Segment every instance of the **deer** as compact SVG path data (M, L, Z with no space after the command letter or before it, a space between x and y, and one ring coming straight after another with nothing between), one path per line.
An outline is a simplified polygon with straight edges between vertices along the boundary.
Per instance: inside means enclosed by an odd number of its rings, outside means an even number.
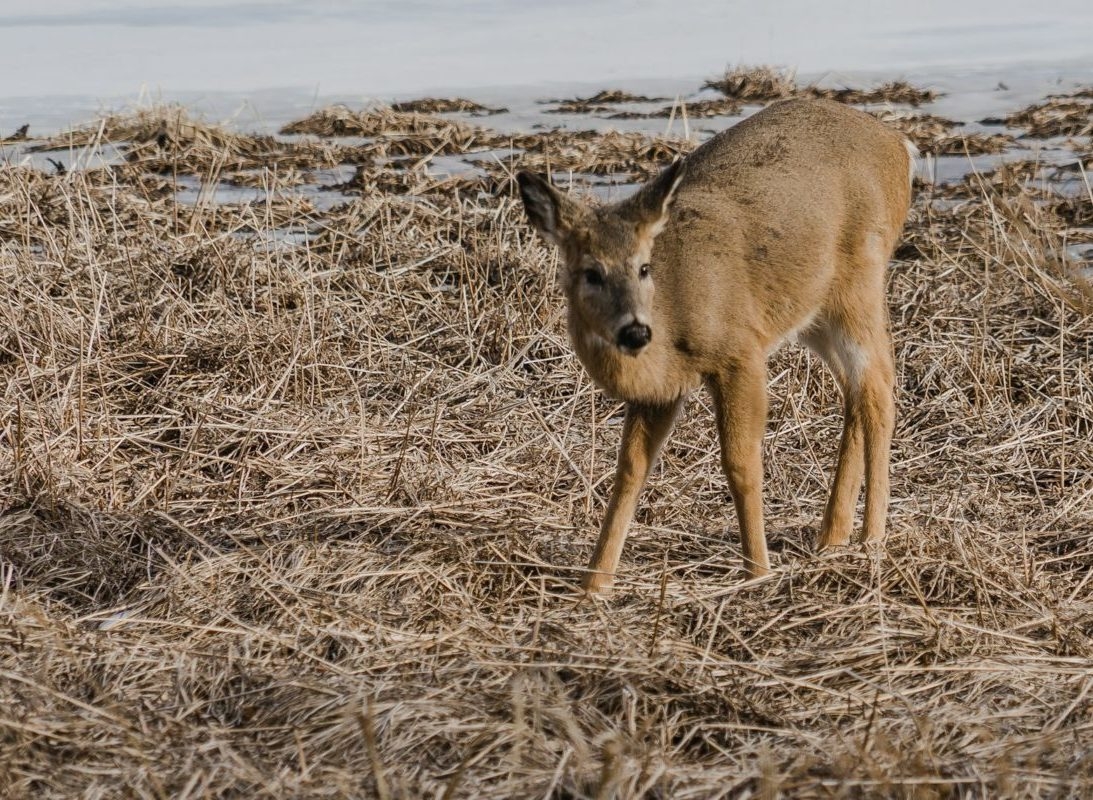
M784 343L795 339L815 352L833 373L843 398L843 426L833 480L816 541L820 550L850 544L857 501L864 478L865 498L860 541L877 542L884 538L889 500L889 462L895 415L893 352L886 300L886 270L909 211L917 150L905 137L864 112L826 99L793 99L775 103L716 135L619 202L591 205L560 191L544 176L521 170L516 177L527 220L547 244L559 250L559 282L565 295L568 336L579 360L600 390L626 404L614 483L594 551L581 585L591 595L611 589L641 492L687 396L703 386L711 396L724 471L737 516L746 578L766 576L771 569L764 528L762 443L768 418L766 360Z

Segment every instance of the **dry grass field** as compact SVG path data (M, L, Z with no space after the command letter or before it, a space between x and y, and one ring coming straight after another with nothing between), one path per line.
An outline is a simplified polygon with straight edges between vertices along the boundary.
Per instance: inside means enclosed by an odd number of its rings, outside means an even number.
M497 134L466 119L395 110L324 110L281 137L250 136L188 118L180 108L153 108L105 119L37 146L76 150L119 142L124 160L63 171L0 163L0 798L627 798L1090 797L1093 778L1093 294L1065 253L1091 234L1088 132L1070 132L1071 168L1022 161L945 186L921 186L889 279L899 389L889 537L881 549L813 552L842 418L835 381L806 351L789 346L772 361L766 504L775 575L745 583L707 399L694 396L646 491L612 597L582 601L574 592L609 491L622 410L592 387L567 345L554 257L527 228L510 176L519 166L642 178L694 143L634 134ZM512 147L514 156L477 155L482 170L450 177L429 168L433 156ZM338 163L357 167L332 204L305 190ZM254 187L257 199L216 203L215 186ZM940 126L938 152L955 152L952 127ZM176 199L187 180L204 187L194 203Z

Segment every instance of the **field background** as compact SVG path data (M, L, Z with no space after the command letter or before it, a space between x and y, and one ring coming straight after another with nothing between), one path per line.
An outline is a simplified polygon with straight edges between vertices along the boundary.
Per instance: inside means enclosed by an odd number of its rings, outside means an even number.
M592 387L567 345L554 257L525 226L511 177L516 168L548 169L576 191L614 198L707 136L781 95L878 88L881 66L849 38L844 62L771 34L758 58L803 63L812 73L760 72L715 88L701 86L751 45L742 41L709 54L673 45L676 68L649 61L657 81L621 81L576 58L591 86L513 68L507 85L460 92L489 107L448 112L438 102L403 108L357 96L347 107L326 104L342 89L407 100L432 86L378 71L331 84L316 61L261 58L322 84L319 94L252 83L207 90L226 44L175 51L156 38L197 23L166 2L127 17L115 3L54 1L0 24L0 59L37 63L28 43L44 30L78 54L88 32L113 32L117 53L63 79L59 66L25 74L27 94L0 99L0 137L31 127L0 146L0 797L556 797L1084 797L1093 792L1093 258L1093 71L1082 63L1031 64L1053 46L1066 57L1083 12L1038 13L1001 4L998 36L956 19L929 40L1011 48L999 68L910 65L911 82L945 96L845 95L907 132L926 154L908 227L890 268L889 295L898 374L892 510L884 548L813 552L840 428L839 393L822 364L794 346L772 359L765 502L775 575L746 583L706 397L692 398L644 496L612 597L584 601L574 592L608 496L622 410ZM493 51L456 36L482 18L438 15L419 38L436 41L447 23L462 60L418 66L473 87L466 64L525 48L512 26L543 32L552 22L508 3L472 6L499 19ZM321 52L294 4L209 3L205 27L247 39L253 12ZM92 113L139 73L188 104L149 103ZM369 22L349 4L322 3L316 12L333 42ZM408 20L392 10L353 66L391 52ZM876 12L854 24L885 26L906 44L923 25ZM621 85L651 97L562 103ZM664 6L645 4L635 15L648 42ZM238 49L275 51L271 30ZM603 30L617 6L591 3ZM199 113L234 107L229 121Z

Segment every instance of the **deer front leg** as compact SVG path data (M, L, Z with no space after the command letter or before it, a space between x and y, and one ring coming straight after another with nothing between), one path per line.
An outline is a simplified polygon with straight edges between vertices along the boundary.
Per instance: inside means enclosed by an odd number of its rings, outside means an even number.
M583 587L589 592L594 593L606 590L613 584L622 549L642 489L663 443L670 432L682 404L680 400L666 406L649 406L628 404L619 451L615 480L611 496L594 553L583 581Z
M762 493L763 469L761 450L767 415L766 367L762 360L736 363L708 382L713 397L721 448L722 465L728 481L738 517L745 568L748 577L757 577L769 573L769 561L764 529Z

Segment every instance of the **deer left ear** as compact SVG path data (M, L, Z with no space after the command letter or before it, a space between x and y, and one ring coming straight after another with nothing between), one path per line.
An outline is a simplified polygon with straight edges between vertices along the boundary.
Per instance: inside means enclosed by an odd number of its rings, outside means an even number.
M645 185L632 197L622 204L620 215L636 223L638 236L650 240L659 234L667 223L669 218L670 207L678 187L685 176L685 162L680 158L667 167L654 179Z

